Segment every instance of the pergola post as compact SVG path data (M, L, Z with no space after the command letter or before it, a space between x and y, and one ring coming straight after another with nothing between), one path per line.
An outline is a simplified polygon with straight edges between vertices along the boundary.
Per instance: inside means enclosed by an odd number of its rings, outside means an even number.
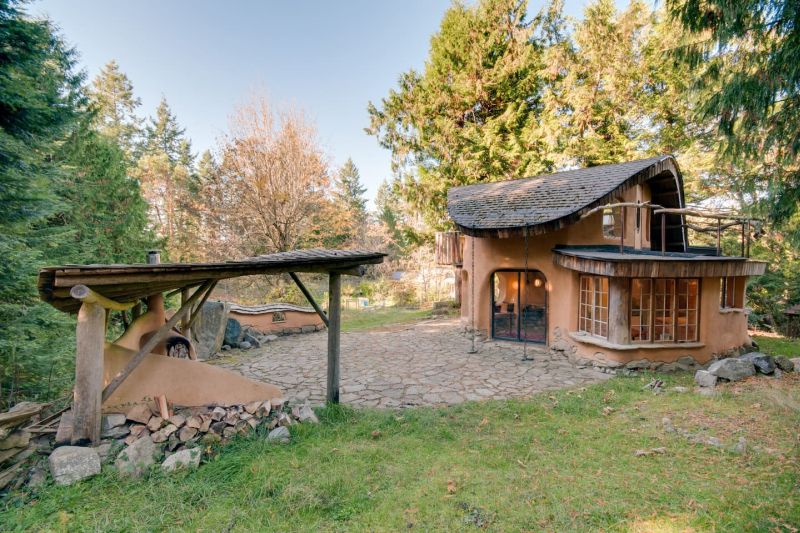
M73 409L73 428L71 440L73 444L99 443L101 428L101 397L103 386L105 326L106 310L100 304L83 301L78 313L76 333L76 358Z
M341 304L341 274L337 272L329 272L329 281L328 338L327 383L327 401L330 403L339 403L340 361L339 363L340 349Z
M629 318L630 300L630 287L631 281L629 278L617 277L609 277L608 312L608 340L613 343L623 345L629 344L630 338L630 322Z

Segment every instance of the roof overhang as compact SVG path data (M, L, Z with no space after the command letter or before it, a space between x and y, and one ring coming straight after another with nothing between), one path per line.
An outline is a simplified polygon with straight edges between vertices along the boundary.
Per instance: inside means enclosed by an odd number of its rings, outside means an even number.
M375 251L311 249L285 252L259 256L236 261L213 263L118 264L106 265L68 265L42 268L39 273L38 286L40 298L63 312L77 312L82 302L70 296L70 290L77 285L85 285L103 296L122 303L131 302L156 294L199 285L209 280L220 280L252 275L271 275L283 273L325 273L336 272L360 276L363 265L382 263L386 254Z
M659 252L640 251L620 254L616 252L582 249L577 248L553 248L553 261L556 265L582 273L614 277L658 278L667 277L700 277L755 276L763 274L766 268L766 262L749 260L743 257L710 256L684 253L668 253L662 256Z

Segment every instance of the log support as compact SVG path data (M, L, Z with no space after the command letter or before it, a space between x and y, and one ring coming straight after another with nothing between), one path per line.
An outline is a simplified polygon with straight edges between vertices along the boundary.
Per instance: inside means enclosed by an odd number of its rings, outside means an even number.
M103 385L105 326L106 309L96 302L83 302L78 313L76 336L77 342L73 407L74 420L73 418L72 444L99 443L101 430L101 394Z
M329 299L328 348L327 389L327 401L330 403L339 403L340 358L340 338L341 316L341 274L337 272L330 272L329 277Z

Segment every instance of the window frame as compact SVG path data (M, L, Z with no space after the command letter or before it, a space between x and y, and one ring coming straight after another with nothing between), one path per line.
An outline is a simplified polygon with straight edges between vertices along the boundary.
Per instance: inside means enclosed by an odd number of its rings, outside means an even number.
M589 275L581 275L579 279L578 326L577 331L600 338L608 339L609 333L609 278L605 276ZM584 288L584 280L588 281L586 290ZM605 295L605 305L603 306L603 295ZM596 290L599 282L600 291ZM588 329L583 326L588 323Z
M720 278L720 310L727 310L744 309L746 300L746 294L747 278L743 276L724 276ZM729 290L731 279L733 282L732 301L732 305L728 305L728 301L731 294ZM742 301L737 301L740 297ZM739 303L742 305L735 305Z
M699 334L701 303L701 278L630 278L630 296L628 312L629 316L629 335L631 344L681 344L699 342ZM640 294L640 307L634 308L634 282L646 282L649 287L649 308L645 307ZM649 324L634 326L633 320L635 311L639 311L639 316L646 312L649 316ZM634 327L647 328L648 334L647 339L641 338L634 340ZM690 288L692 283L696 283L696 288L693 307L689 305L691 292ZM693 328L694 336L689 338L688 333ZM686 302L686 306L682 307L680 303L683 298ZM694 319L690 324L688 317L694 315ZM683 324L679 323L682 316L686 319ZM664 335L668 335L670 339L664 339ZM662 323L656 324L659 319Z

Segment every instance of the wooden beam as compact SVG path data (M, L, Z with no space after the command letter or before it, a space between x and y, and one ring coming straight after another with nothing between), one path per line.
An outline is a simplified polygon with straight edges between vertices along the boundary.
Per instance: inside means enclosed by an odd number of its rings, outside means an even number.
M329 321L328 317L323 310L314 299L312 294L308 290L297 275L297 274L293 272L289 272L290 276L305 297L320 317L326 326L329 327Z
M329 310L328 343L327 394L327 401L334 404L339 403L340 359L340 337L341 315L341 275L332 271L329 276Z
M200 313L201 308L208 299L210 295L218 283L215 279L211 284L207 290L198 304L194 308L191 313L191 318L187 327L189 330L196 320Z
M76 332L76 356L73 410L74 417L71 444L99 443L101 428L101 395L103 386L105 327L106 310L99 303L84 301L78 313Z
M70 294L72 297L85 303L97 304L106 309L117 311L125 311L135 306L137 302L120 303L106 297L96 292L84 285L76 285L70 289Z
M113 393L141 362L168 334L182 318L195 302L214 282L213 280L208 280L196 291L160 329L156 331L139 351L134 356L128 363L125 368L112 379L103 391L102 398L103 401L107 400Z
M191 341L190 332L190 325L192 317L192 311L191 307L184 315L181 321L181 334L185 337ZM181 305L184 305L188 300L190 296L189 288L183 288L181 291Z

